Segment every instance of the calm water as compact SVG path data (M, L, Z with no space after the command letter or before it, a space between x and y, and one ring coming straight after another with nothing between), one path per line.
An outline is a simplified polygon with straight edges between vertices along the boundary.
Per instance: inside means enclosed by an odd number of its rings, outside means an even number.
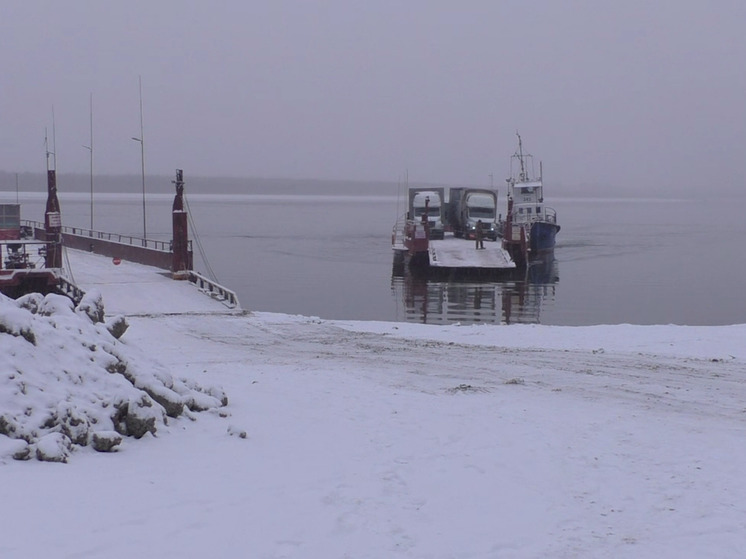
M245 309L317 316L324 318L426 322L430 323L517 322L563 325L584 325L609 323L718 325L746 322L746 298L743 291L746 266L743 244L746 233L742 199L725 201L568 198L551 198L561 226L553 266L533 270L525 277L512 277L497 281L429 281L392 276L391 228L402 205L395 193L385 196L317 195L188 195L198 236L219 282L236 291ZM142 201L135 195L101 195L96 198L96 229L134 235L142 234ZM153 195L148 198L148 232L153 238L170 239L170 195ZM61 194L64 225L88 227L90 202L85 194ZM22 218L43 220L43 197L21 194ZM195 268L205 273L206 267L195 246ZM15 193L0 193L1 201L15 202Z

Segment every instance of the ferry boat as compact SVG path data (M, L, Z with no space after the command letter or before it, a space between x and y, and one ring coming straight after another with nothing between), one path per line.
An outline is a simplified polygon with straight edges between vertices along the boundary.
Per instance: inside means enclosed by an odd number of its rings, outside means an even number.
M394 274L398 275L406 269L424 271L430 274L441 272L448 274L463 272L468 274L489 273L515 269L515 264L500 242L486 242L478 250L476 241L468 241L456 236L451 225L442 228L444 188L431 188L426 190L420 189L409 189L409 206L405 215L398 219L393 229L391 238L394 255ZM485 238L497 241L497 235L490 236L491 227L482 227ZM465 189L451 189L451 196L456 192L460 196ZM419 197L423 197L422 208L417 205ZM462 231L459 237L469 237L468 232ZM447 206L446 215L454 201L450 200ZM488 219L484 218L487 224L491 223ZM471 237L475 236L472 229ZM496 196L492 199L496 203Z
M514 261L520 265L526 265L534 260L553 257L556 235L560 230L555 209L545 206L541 162L539 166L539 176L533 176L533 156L523 153L522 138L518 135L518 150L511 158L511 176L507 179L508 187L507 197L508 203L506 220L503 224L503 246L510 254Z

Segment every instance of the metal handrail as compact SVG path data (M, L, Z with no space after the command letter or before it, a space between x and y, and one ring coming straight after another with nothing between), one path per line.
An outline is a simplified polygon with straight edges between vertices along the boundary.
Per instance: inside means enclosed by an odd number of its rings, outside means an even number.
M395 224L392 229L392 247L400 246L404 246L404 239L406 238L406 234L405 230L406 226L406 215L401 215L397 220Z
M73 301L75 305L79 305L82 299L85 295L84 291L70 280L65 277L60 275L58 278L58 288Z
M514 213L513 218L513 223L524 223L530 224L536 221L545 221L551 223L557 223L556 211L552 208L545 206L543 208L543 218L541 214L525 214Z
M133 236L110 233L82 228L66 226L62 226L60 231L64 234L69 234L77 236L106 241L133 246L139 246L154 250L165 252L172 252L171 241L163 241L151 239L145 239ZM44 224L37 221L27 220L22 220L23 225L44 230ZM191 238L188 242L188 250L192 250Z
M196 272L189 270L187 272L189 281L194 284L199 290L212 297L220 301L230 308L240 308L237 296L235 292L223 286Z

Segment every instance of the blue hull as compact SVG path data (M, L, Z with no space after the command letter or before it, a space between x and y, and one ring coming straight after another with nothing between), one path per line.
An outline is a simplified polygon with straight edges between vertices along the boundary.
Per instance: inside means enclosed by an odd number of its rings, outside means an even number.
M536 221L531 225L530 238L530 247L532 256L534 256L554 250L556 233L560 230L560 226L555 223L544 221Z

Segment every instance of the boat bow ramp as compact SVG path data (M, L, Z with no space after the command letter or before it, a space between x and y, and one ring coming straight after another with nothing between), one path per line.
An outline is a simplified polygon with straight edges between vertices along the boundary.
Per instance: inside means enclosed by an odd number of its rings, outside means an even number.
M445 268L505 269L514 269L516 266L507 251L502 248L499 243L486 241L484 249L476 249L473 242L455 238L447 238L442 240L430 240L428 248L429 261L430 267Z

